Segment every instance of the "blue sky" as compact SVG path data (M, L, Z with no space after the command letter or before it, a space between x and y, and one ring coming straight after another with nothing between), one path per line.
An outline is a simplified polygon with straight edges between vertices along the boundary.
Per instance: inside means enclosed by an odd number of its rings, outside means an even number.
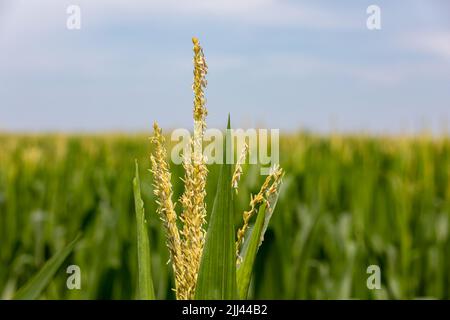
M38 1L0 0L0 130L35 131L130 131L149 130L154 119L164 127L191 127L192 91L192 35L200 38L209 67L207 95L210 127L223 127L229 111L236 126L245 127L261 126L289 131L300 129L319 131L417 132L425 128L442 131L450 120L450 2L444 0L352 1L223 0L209 1L183 0L128 1L110 0L42 0ZM371 31L366 28L366 7L376 3L381 9L381 30ZM81 7L81 30L71 31L66 28L67 8L71 3Z

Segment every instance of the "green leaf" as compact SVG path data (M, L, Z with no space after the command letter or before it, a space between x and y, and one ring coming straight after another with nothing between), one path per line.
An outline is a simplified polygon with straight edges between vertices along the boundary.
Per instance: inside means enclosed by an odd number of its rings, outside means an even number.
M269 209L265 211L265 217L260 238L259 246L261 245L264 239L264 236L269 224L271 218L275 209L278 199L280 192L280 188L277 192L270 195L267 200ZM283 187L282 186L280 181L280 183L279 188Z
M233 299L237 298L236 271L235 234L233 219L233 194L231 186L232 170L232 165L225 162L221 167L216 194L211 215L197 281L195 298L206 300ZM227 130L225 145L226 151L231 152L231 135L230 130ZM228 116L228 124L227 129L230 129L230 119ZM227 152L224 152L224 161L226 158Z
M135 159L135 176L133 180L133 189L134 193L135 207L137 230L137 242L138 264L138 281L139 293L138 298L142 300L154 300L155 296L151 272L151 257L149 241L147 227L145 217L145 213L144 204L141 195L138 163Z
M80 234L63 249L59 252L54 255L50 260L48 260L35 276L28 281L25 285L20 288L14 296L14 299L21 300L33 300L38 298L41 293L47 286L63 263L74 248L81 235Z
M266 214L265 213L266 206L264 203L259 209L256 221L252 229L248 233L248 241L245 241L242 251L242 257L243 259L239 266L237 270L237 284L238 288L239 298L243 299L247 299L248 290L252 274L253 267L262 236L263 228Z
M279 189L278 192L274 193L267 199L269 205L267 209L266 204L261 205L259 209L256 221L252 229L247 232L241 253L240 254L243 258L237 269L237 275L238 291L240 299L246 299L247 297L255 260L259 248L264 240L264 236L277 203L279 194Z

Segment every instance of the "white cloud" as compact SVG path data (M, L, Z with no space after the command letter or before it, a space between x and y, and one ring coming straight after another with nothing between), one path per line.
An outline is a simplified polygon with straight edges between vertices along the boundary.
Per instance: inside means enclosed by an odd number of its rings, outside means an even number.
M93 25L102 23L106 20L148 19L154 17L160 18L171 17L177 20L201 18L250 25L277 27L302 27L316 29L345 29L355 27L355 21L342 12L337 12L311 2L308 4L283 0L196 0L153 0L149 1L135 0L77 0L77 4L81 7L83 17L88 24ZM4 26L0 30L0 36L6 31L10 33L26 32L33 33L45 30L55 30L58 25L65 26L66 9L73 1L42 0L34 2L16 0L8 2L2 16Z
M275 0L217 0L213 1L209 0L155 0L147 2L133 0L126 2L117 2L105 1L103 6L112 6L120 10L127 10L132 13L139 14L153 15L156 14L173 15L186 18L193 17L214 18L223 19L232 22L257 25L277 26L303 27L316 29L345 28L354 27L352 20L348 17L324 7L297 1Z
M419 33L406 36L401 41L404 47L410 50L414 50L435 56L436 57L446 60L450 63L450 32L431 32L425 33L420 31Z
M442 63L431 61L418 62L416 61L405 61L403 62L382 60L377 63L350 61L341 61L337 60L331 56L316 56L299 53L277 52L273 52L264 55L245 60L245 68L251 72L255 72L264 77L298 77L303 78L314 77L318 75L325 77L335 76L341 79L350 79L356 83L363 82L370 85L375 85L385 87L394 87L398 85L403 85L412 80L422 79L425 77L433 78L438 77L444 77L448 78L450 68L442 66ZM262 68L257 66L265 66Z
M197 19L204 22L204 19L219 20L229 25L240 24L275 27L280 26L316 28L335 28L348 26L348 19L320 6L280 0L213 0L154 0L150 1L134 0L79 0L75 2L81 7L82 27L81 32L88 32L99 26L107 28L110 24L119 22L125 25L131 24L138 20L164 19L170 16L175 21ZM0 68L11 71L52 70L57 71L68 67L65 51L73 49L58 44L61 34L70 32L66 30L67 6L74 2L67 0L53 0L27 1L16 0L3 2L0 29ZM77 52L78 58L74 63L82 63L77 69L94 71L102 64L92 60L101 54L102 59L108 59L110 54L104 50L97 55L93 54L92 50L99 50L94 45L92 49L86 47ZM222 69L240 67L243 62L241 57L231 56L209 56L216 67ZM209 28L210 22L204 27ZM86 56L86 60L79 57Z

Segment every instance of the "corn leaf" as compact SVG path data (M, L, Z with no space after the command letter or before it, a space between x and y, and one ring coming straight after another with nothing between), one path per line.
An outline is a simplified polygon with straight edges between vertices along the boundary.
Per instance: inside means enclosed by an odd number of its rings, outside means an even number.
M264 239L264 236L269 224L271 218L275 209L278 199L280 193L279 189L277 192L270 195L267 200L268 204L268 208L267 206L265 212L265 216L263 225L260 237L259 246L261 245ZM281 188L282 187L281 182L279 188Z
M232 170L232 166L224 161L221 167L216 193L203 252L197 281L195 298L205 300L233 299L237 298L235 244L232 200L233 196L231 186ZM231 153L231 137L230 130L227 130L225 145ZM227 128L230 129L230 118L228 118L228 124ZM224 152L225 159L227 152Z
M248 233L248 241L245 241L242 251L242 260L237 270L237 284L239 296L240 299L246 299L251 279L253 267L262 236L263 228L266 214L266 207L264 203L259 209L256 221L254 225Z
M256 221L252 229L247 232L249 236L246 236L240 256L243 258L237 269L237 278L239 298L243 299L247 298L250 283L255 260L259 248L264 240L264 236L277 203L279 194L279 191L274 193L267 198L268 206L264 204L260 206L256 220Z
M135 176L133 180L133 187L135 204L135 208L137 228L137 242L138 264L138 288L139 286L138 298L142 300L154 300L155 296L151 272L151 257L149 241L145 216L144 204L141 195L138 163L136 159L135 168Z
M35 276L28 281L25 285L20 288L14 296L14 299L19 300L33 300L38 298L41 293L47 286L50 282L58 270L74 248L81 235L80 234L64 248L47 261Z

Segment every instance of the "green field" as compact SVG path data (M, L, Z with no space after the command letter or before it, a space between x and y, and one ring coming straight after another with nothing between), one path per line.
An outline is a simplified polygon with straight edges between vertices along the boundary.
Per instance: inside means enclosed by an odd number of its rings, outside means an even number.
M339 135L321 136L304 134L281 136L280 157L281 165L286 172L279 201L257 258L249 298L302 299L349 299L450 298L450 139L426 136L402 137L343 136ZM155 209L149 159L151 147L146 135L20 135L0 134L0 298L9 298L55 253L82 231L82 239L40 298L50 299L135 299L137 291L136 225L132 184L135 157L140 161L142 189L147 215L152 251L152 269L156 294L159 299L174 298L171 271L163 230ZM257 166L246 165L237 198L235 226L240 226L243 210L247 209L251 193L257 193L263 179ZM67 290L65 266L76 264L81 268L82 290ZM369 290L366 285L368 265L378 265L381 269L381 290ZM211 209L218 169L212 165L208 179L207 209ZM184 172L180 166L174 168L173 182L176 199L184 192L180 178Z

